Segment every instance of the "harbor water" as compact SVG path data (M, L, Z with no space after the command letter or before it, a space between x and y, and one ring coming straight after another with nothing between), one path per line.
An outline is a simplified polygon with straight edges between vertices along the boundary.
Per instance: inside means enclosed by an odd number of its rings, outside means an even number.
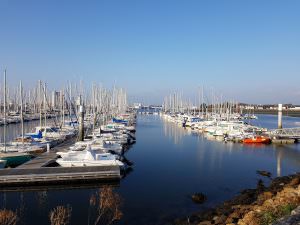
M284 145L246 145L238 143L224 142L209 138L204 135L163 120L159 115L139 115L137 120L136 135L137 143L131 147L126 154L126 158L134 163L133 168L120 182L111 186L116 194L121 197L121 219L113 224L171 224L175 218L184 217L193 213L218 204L236 195L243 189L256 187L257 182L260 178L268 185L270 178L261 178L255 171L264 170L271 172L273 177L291 174L300 171L300 144ZM16 212L18 219L18 224L50 224L50 213L56 206L64 206L70 208L70 224L95 224L97 220L97 207L94 203L94 196L102 189L102 184L94 184L90 186L77 186L73 188L67 187L56 189L49 187L41 189L34 189L14 191L0 191L0 209L7 209ZM248 121L256 125L269 128L277 128L277 116L269 115L258 115L258 120ZM300 118L283 117L283 127L300 127ZM197 192L204 193L207 197L207 201L201 205L194 204L190 196ZM20 129L17 125L9 125L8 131L11 138L20 133ZM35 122L28 122L26 126L30 131ZM106 224L105 219L100 218L97 224Z

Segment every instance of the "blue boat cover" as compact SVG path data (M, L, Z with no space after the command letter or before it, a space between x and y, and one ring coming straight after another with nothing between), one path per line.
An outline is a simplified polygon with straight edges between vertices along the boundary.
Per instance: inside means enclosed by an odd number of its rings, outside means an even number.
M127 125L128 123L128 121L127 120L123 120L114 118L112 119L114 123L119 123Z
M38 134L33 134L27 135L33 138L41 139L42 137L42 132L40 131L39 130Z

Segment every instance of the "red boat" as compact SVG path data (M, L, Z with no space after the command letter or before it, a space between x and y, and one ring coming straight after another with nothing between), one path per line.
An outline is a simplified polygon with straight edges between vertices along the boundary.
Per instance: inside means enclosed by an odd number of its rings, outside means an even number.
M271 140L269 137L259 136L255 136L252 138L245 138L243 141L243 143L248 144L256 143L263 144L268 144L272 141Z

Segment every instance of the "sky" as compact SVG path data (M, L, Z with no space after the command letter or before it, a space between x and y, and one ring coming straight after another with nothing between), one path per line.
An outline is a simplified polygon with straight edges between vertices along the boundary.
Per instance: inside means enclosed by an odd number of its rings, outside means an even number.
M289 103L300 104L300 1L296 0L188 0L105 0L90 1L64 0L0 0L0 71L7 69L8 82L12 85L21 79L27 85L32 85L39 79L46 81L49 87L60 88L69 80L74 81L84 80L85 83L98 82L108 87L115 85L126 88L132 101L141 101L156 104L162 102L164 96L175 91L179 91L192 98L203 85L206 90L214 90L226 98L242 102L262 104L267 103Z

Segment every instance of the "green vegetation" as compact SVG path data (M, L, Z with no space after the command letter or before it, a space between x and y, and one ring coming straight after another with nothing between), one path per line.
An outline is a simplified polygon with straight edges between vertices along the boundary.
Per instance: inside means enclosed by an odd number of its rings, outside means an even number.
M269 225L273 223L277 220L285 216L290 215L292 211L296 208L296 205L292 204L287 204L274 209L263 212L260 217L260 224L263 225Z

